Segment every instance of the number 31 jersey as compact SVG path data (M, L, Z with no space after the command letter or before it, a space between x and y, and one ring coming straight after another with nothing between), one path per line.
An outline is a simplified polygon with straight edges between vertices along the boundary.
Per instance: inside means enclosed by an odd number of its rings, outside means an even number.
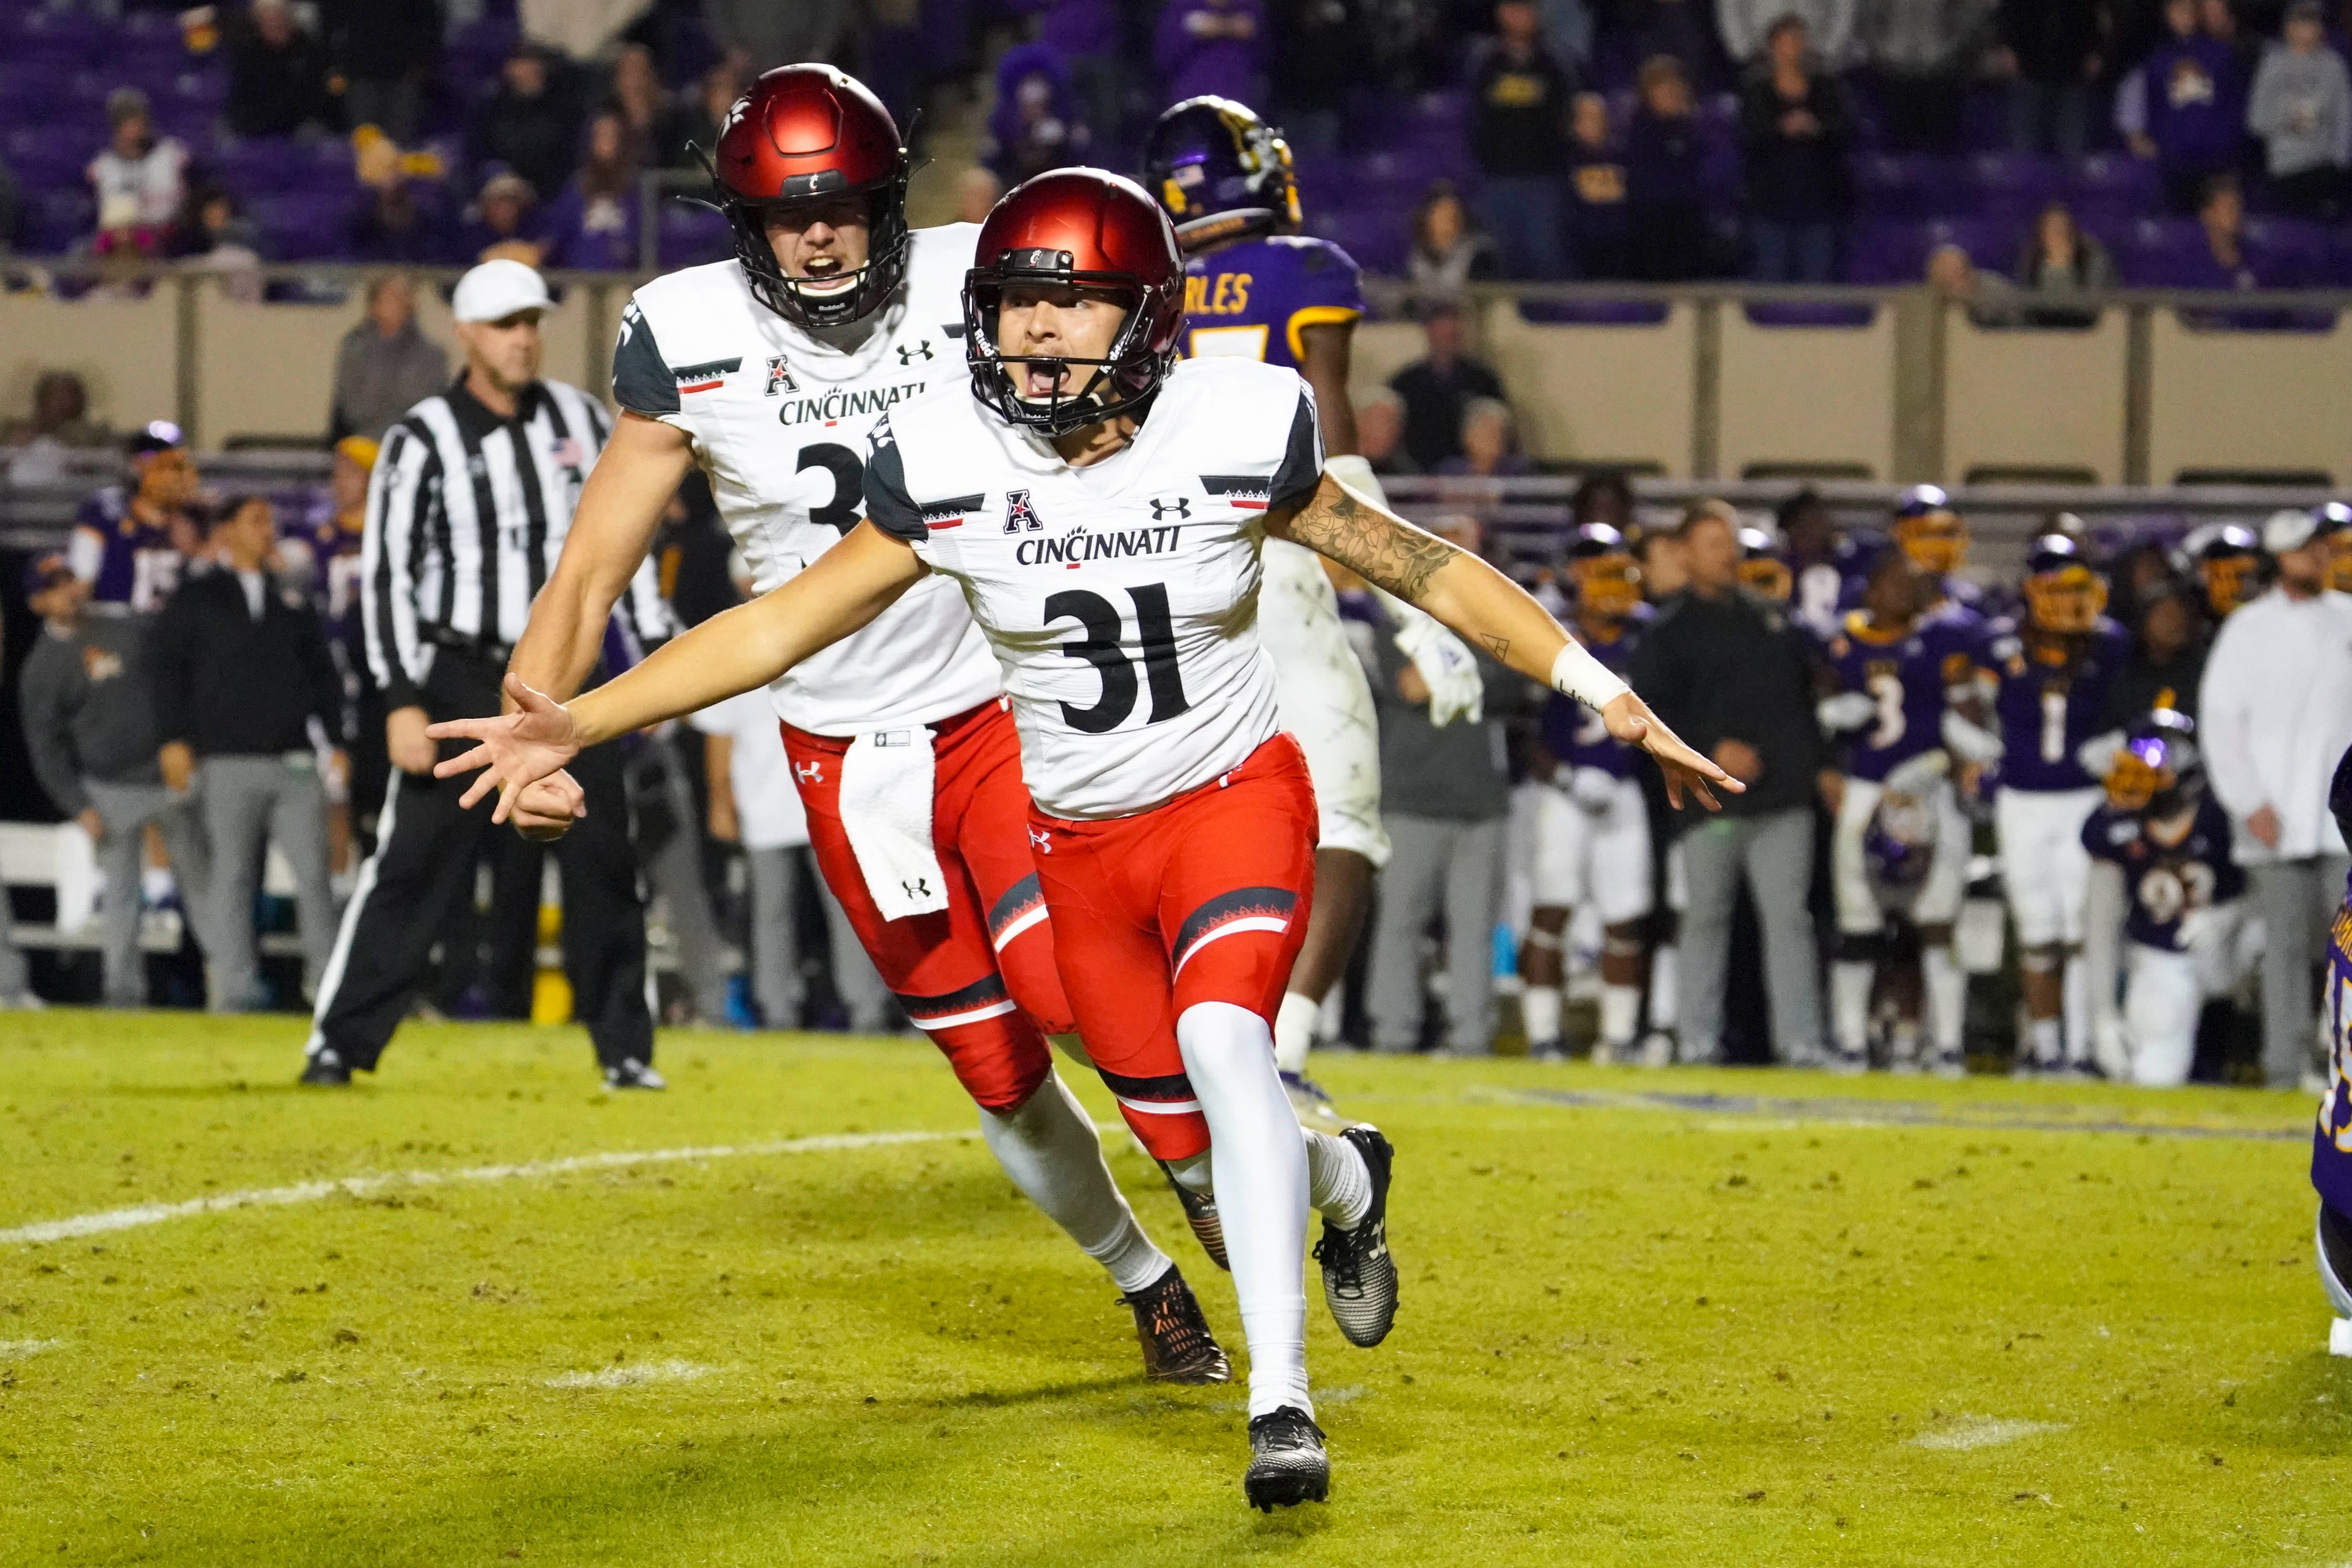
M1122 817L1146 811L1238 766L1279 728L1274 673L1257 641L1260 550L1265 511L1302 503L1319 484L1323 458L1313 396L1296 372L1247 360L1182 361L1162 384L1131 444L1106 461L1074 469L1044 440L1004 421L959 386L898 405L877 429L866 472L866 500L874 525L910 544L935 572L960 583L1001 664L1022 740L1024 779L1040 810L1070 820Z
M684 431L761 594L794 577L864 517L864 457L870 434L887 409L935 386L965 389L961 287L972 258L976 225L914 230L906 281L886 307L856 329L820 335L791 325L755 298L735 260L678 270L641 287L625 311L614 357L614 392L620 406ZM813 733L845 736L923 724L963 712L999 695L998 670L954 585L937 580L918 585L865 629L800 664L770 687L775 711L788 723Z

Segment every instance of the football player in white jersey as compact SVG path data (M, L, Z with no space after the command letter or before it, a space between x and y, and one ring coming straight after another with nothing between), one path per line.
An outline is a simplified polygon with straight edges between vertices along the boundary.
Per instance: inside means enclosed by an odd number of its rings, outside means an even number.
M731 110L715 145L714 195L731 218L738 259L667 274L642 287L625 310L614 360L614 393L624 413L510 667L531 686L569 695L590 669L610 601L629 579L688 466L699 464L761 592L791 580L863 517L863 453L880 412L956 369L974 225L909 231L903 214L908 162L889 114L865 87L828 67L801 65L767 72ZM985 1139L1013 1181L1109 1272L1133 1310L1149 1375L1164 1382L1224 1382L1231 1371L1181 1272L1144 1233L1109 1175L1089 1119L1054 1072L1046 1036L1076 1037L1026 839L1028 799L997 666L953 583L922 581L862 631L773 681L771 691L821 871L898 1000L946 1055L979 1109ZM562 827L525 812L527 831Z
M1297 745L1279 730L1273 672L1257 642L1260 542L1270 536L1307 545L1423 609L1519 672L1601 707L1613 734L1658 758L1673 799L1739 786L1685 746L1517 587L1485 562L1385 513L1326 475L1313 396L1294 371L1238 359L1177 360L1183 267L1168 219L1137 185L1090 169L1041 174L1003 197L982 227L964 299L971 390L941 389L898 405L877 432L866 466L867 520L793 582L697 628L622 678L561 706L510 675L515 714L436 727L482 743L442 766L449 774L486 768L471 796L546 781L583 746L765 683L866 625L934 573L960 586L1005 672L1034 803L1029 831L1066 988L1093 1059L1139 1139L1186 1181L1216 1192L1250 1358L1248 1500L1265 1510L1326 1496L1329 1468L1307 1389L1302 1280L1308 1207L1325 1218L1318 1256L1332 1315L1352 1343L1377 1344L1393 1322L1398 1283L1384 1229L1391 1148L1370 1126L1333 1135L1299 1127L1274 1066L1272 1025L1310 910L1318 807Z

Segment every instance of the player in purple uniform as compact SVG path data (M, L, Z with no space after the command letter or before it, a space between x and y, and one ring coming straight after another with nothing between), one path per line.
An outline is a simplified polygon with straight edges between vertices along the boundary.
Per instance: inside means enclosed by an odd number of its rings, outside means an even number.
M2080 837L2094 863L2086 906L2084 967L2100 1064L2115 1074L2148 1086L2179 1086L2189 1078L2203 1003L2231 991L2251 967L2242 909L2248 877L2232 858L2229 816L2206 789L2193 719L2169 709L2157 709L2130 727L2105 775L2105 800L2086 820ZM2116 938L2124 941L2122 1009L2116 1009Z
M1521 961L1522 1007L1532 1056L1560 1057L1564 936L1574 911L1591 902L1602 923L1600 1032L1593 1057L1598 1063L1633 1060L1646 959L1642 930L1654 904L1650 826L1634 750L1610 737L1605 727L1570 698L1549 701L1543 715L1543 748L1555 767L1537 799L1534 826L1533 911ZM1651 614L1642 597L1641 573L1619 530L1604 523L1580 528L1568 550L1565 573L1573 592L1574 635L1607 667L1622 674ZM1663 1050L1644 1064L1666 1066Z
M1832 1068L1854 1072L1869 1066L1870 1002L1886 952L1887 916L1899 912L1918 930L1935 1071L1955 1077L1965 1071L1962 1037L1967 978L1952 954L1953 927L1965 888L1969 834L1949 779L1950 763L1943 731L1951 681L1946 651L1920 608L1935 590L1903 550L1885 548L1865 573L1863 605L1848 613L1824 651L1827 689L1818 710L1824 732L1843 741L1831 851L1833 898L1841 939L1832 967ZM1895 1071L1919 1067L1916 1029L1897 1027L1889 1058Z
M178 426L158 420L140 428L126 443L133 477L130 486L110 486L89 497L76 514L67 558L76 576L90 585L92 601L104 604L121 604L142 612L157 611L177 585L190 554L198 548L201 533L189 512L198 489L198 476Z
M2002 874L2021 950L2030 1038L2017 1062L2020 1073L2088 1071L2091 1067L2087 988L2078 956L2090 867L2081 837L2083 823L2103 798L2103 789L2077 757L2082 745L2098 730L2106 691L2129 655L2129 636L2104 613L2107 588L2067 536L2052 534L2034 541L2023 583L2024 616L1992 623L1982 659L2001 747L2001 782L1994 806Z
M1982 613L1983 591L1958 573L1966 561L1969 538L1966 522L1945 490L1933 485L1918 485L1905 490L1898 500L1888 535L1921 572L1933 580L1935 597L1928 612L1948 601Z
M2323 1019L2329 1049L2329 1071L2315 1129L2311 1179L2320 1199L2316 1226L2317 1260L2325 1291L2338 1319L2331 1328L2330 1350L2336 1354L2352 1354L2352 885L2348 887L2330 930ZM2352 748L2347 750L2338 763L2331 786L2330 805L2338 831L2352 843Z

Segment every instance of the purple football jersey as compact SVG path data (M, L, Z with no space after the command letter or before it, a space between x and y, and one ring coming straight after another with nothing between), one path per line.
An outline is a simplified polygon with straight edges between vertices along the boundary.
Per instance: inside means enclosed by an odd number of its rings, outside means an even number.
M350 641L359 631L362 534L340 526L331 498L320 497L298 525L288 530L280 544L285 555L302 558L299 564L289 559L289 566L310 591L330 641Z
M2087 789L2096 783L2076 759L2077 747L2099 729L2106 692L2127 658L2128 636L2116 622L2103 618L2063 663L2052 664L2030 649L2014 622L1993 622L1982 662L1997 677L1996 714L2004 748L2000 768L2005 786L2034 793Z
M121 486L109 486L89 497L76 512L69 558L74 572L90 583L95 602L123 604L142 612L158 610L178 584L185 563L168 526L144 522L132 513L129 496Z
M1186 264L1184 351L1188 358L1226 355L1255 359L1297 370L1304 357L1302 330L1313 325L1354 322L1365 310L1358 267L1344 250L1328 241L1301 235L1272 235L1244 240L1190 258Z
M2347 885L2346 895L2332 924L2327 948L2328 968L2323 1013L2330 1046L2330 1065L2326 1090L2320 1103L2314 1143L2312 1182L2326 1204L2342 1213L2352 1214L2352 885Z
M2175 844L2163 844L2153 835L2144 814L2102 805L2086 820L2081 838L2091 857L2121 866L2129 901L2125 934L2133 942L2168 951L2181 951L2180 923L2185 914L2242 896L2248 877L2232 859L2230 823L2222 808L2208 794L2200 799L2188 832Z
M1548 700L1541 721L1545 747L1566 768L1596 768L1620 779L1634 776L1639 755L1636 749L1610 737L1601 715L1572 698L1555 693ZM1626 672L1651 612L1644 605L1622 626L1616 638L1604 642L1592 639L1579 629L1577 638L1603 666L1622 676Z
M1873 629L1863 612L1855 612L1825 651L1841 691L1860 692L1872 697L1877 706L1874 721L1851 736L1846 772L1855 778L1880 783L1902 763L1942 747L1942 715L1947 702L1944 660L1921 625L1893 634Z

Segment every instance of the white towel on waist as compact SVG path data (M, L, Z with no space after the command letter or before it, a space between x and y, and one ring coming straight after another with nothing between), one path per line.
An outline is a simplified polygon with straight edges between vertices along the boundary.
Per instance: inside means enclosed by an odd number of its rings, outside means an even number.
M844 756L838 800L843 826L873 898L886 921L945 910L949 904L944 877L933 843L935 768L931 733L926 727L858 735Z

